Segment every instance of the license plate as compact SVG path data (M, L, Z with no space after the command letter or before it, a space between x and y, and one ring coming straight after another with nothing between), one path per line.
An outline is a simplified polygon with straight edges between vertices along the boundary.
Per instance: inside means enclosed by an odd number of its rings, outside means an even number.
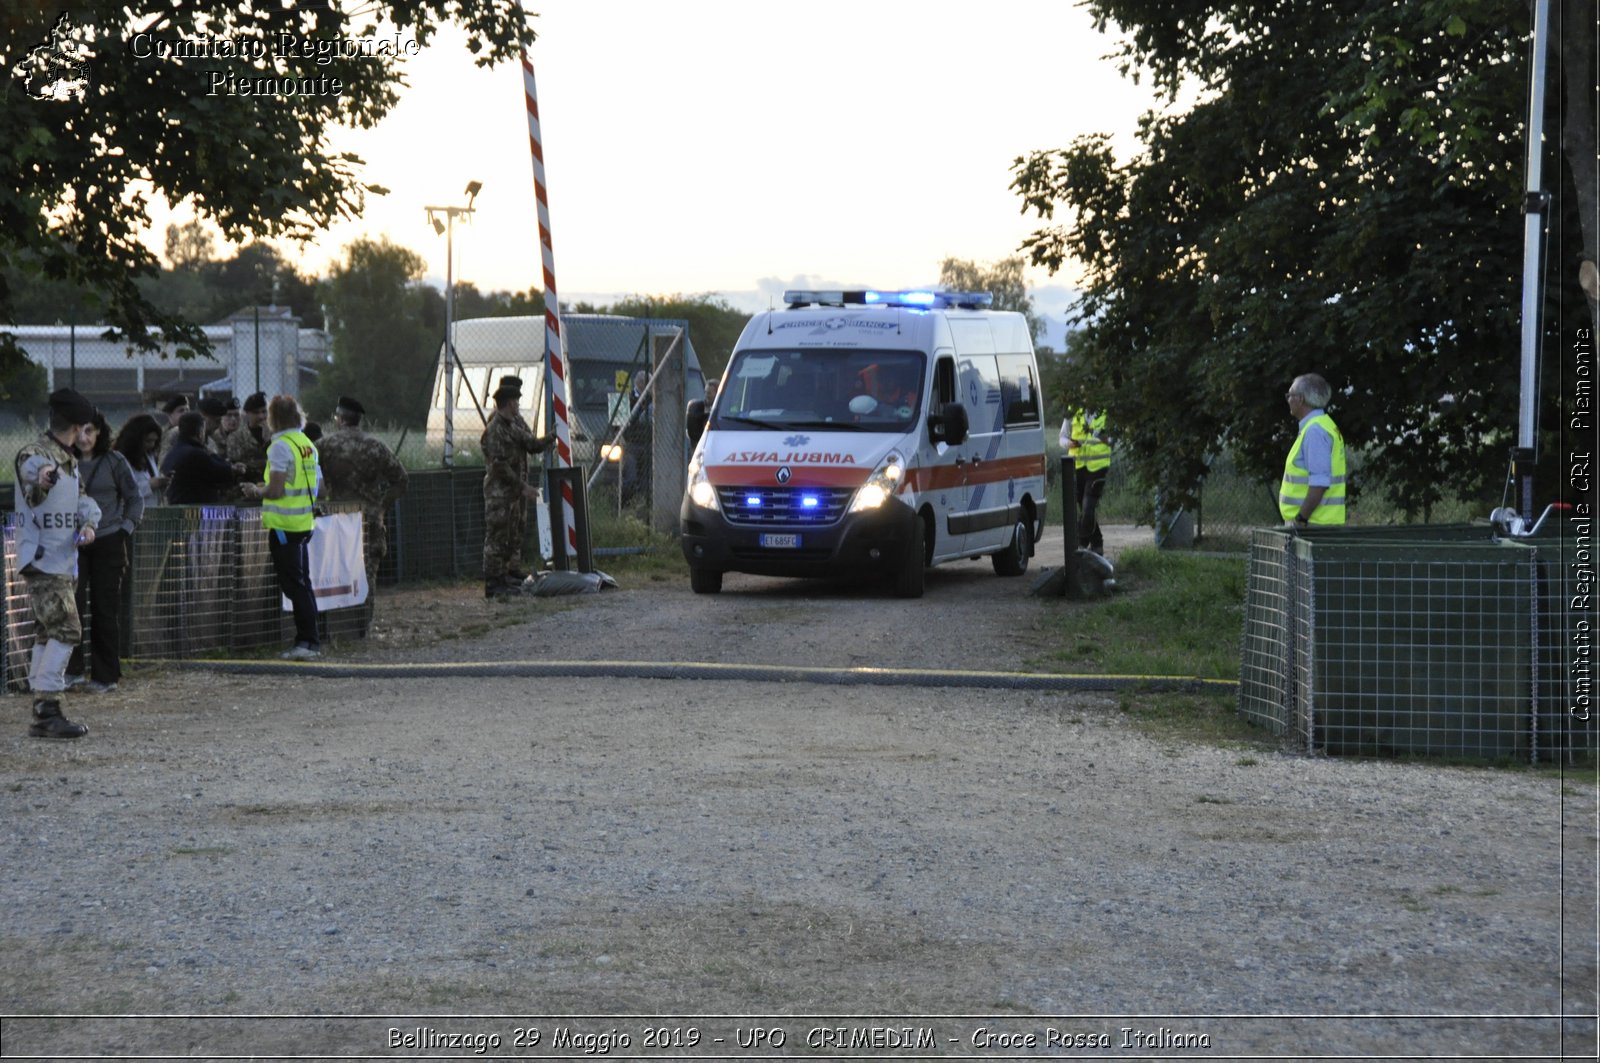
M759 539L759 545L765 548L784 549L794 549L800 547L800 536L796 534L760 534Z

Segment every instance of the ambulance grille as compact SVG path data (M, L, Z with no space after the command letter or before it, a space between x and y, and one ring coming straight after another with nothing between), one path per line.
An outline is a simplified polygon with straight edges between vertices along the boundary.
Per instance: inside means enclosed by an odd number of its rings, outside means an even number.
M720 505L727 520L734 524L758 526L781 525L822 526L837 522L843 515L855 488L841 487L768 488L719 487L718 492Z

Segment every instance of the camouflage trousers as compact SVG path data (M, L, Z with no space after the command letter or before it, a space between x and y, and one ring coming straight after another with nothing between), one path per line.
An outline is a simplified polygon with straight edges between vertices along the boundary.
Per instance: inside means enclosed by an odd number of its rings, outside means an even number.
M82 626L76 603L76 582L73 577L30 571L23 571L30 611L34 621L36 642L52 640L72 646L80 643L82 636Z
M485 532L483 552L483 570L485 582L507 578L511 569L520 568L526 529L527 500L518 495L509 497L485 496Z
M387 530L384 510L379 507L364 507L363 552L364 565L369 588L375 587L379 568L387 553Z

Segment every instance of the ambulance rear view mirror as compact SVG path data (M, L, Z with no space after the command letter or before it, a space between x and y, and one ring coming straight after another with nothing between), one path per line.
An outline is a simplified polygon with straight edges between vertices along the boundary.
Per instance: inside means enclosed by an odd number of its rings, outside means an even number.
M692 443L697 444L704 432L709 420L708 410L705 402L701 400L693 400L688 403L686 409L686 430Z
M932 442L941 442L952 446L959 445L967 439L969 432L969 419L964 405L959 402L951 402L945 404L940 412L929 417L929 435Z

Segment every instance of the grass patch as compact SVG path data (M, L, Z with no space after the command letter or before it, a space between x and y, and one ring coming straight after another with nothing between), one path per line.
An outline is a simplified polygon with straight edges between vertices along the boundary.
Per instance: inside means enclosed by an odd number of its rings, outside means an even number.
M1112 674L1237 679L1244 612L1246 565L1245 559L1194 556L1148 548L1125 551L1118 563L1119 592L1111 598L1078 604L1060 617L1063 645L1054 655L1057 670Z

